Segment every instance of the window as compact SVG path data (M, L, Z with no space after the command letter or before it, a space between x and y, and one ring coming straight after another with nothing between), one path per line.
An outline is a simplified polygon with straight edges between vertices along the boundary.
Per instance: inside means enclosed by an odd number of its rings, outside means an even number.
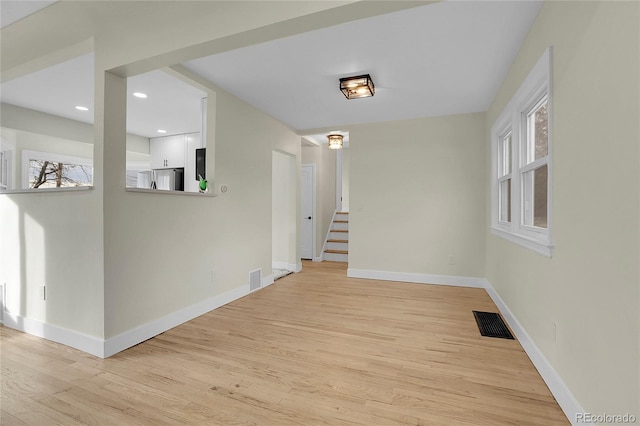
M56 154L23 150L23 183L25 188L33 189L46 188L65 188L72 187L91 186L93 181L93 169L92 160L78 157L64 156Z
M10 178L9 169L9 163L10 159L8 151L0 151L0 190L7 190L10 188L9 183L9 176Z
M492 233L524 246L550 257L552 248L551 239L551 110L551 47L542 56L509 103L492 128Z

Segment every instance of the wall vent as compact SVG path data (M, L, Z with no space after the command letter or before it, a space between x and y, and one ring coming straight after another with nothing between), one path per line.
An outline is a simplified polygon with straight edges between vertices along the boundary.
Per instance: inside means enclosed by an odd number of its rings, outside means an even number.
M249 286L250 286L249 290L252 291L259 289L261 287L262 277L262 272L261 268L249 272Z

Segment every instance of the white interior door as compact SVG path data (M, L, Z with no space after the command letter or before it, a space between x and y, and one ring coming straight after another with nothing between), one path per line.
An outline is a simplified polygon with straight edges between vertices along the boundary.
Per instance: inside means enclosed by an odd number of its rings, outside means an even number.
M302 165L301 184L301 212L302 216L301 225L300 248L300 255L302 259L313 259L314 229L315 218L314 217L314 208L315 190L314 186L315 172L315 167L311 164Z

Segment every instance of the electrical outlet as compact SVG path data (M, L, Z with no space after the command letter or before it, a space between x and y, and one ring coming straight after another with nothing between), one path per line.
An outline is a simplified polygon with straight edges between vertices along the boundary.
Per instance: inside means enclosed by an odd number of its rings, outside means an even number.
M211 283L212 285L215 284L215 271L213 268L211 271Z
M456 260L455 256L451 255L449 255L448 262L449 265L455 265L456 261Z
M42 285L40 289L40 296L41 300L46 301L46 285Z

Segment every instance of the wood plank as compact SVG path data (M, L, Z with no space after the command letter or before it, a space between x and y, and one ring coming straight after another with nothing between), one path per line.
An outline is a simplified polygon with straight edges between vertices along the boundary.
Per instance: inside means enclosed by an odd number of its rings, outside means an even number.
M0 415L4 424L152 424L163 425L188 424L234 425L242 424L461 425L529 424L534 425L569 425L566 418L517 340L493 339L480 336L471 310L497 311L495 306L484 289L378 281L347 278L345 262L303 262L303 272L285 277L271 285L105 360L0 326L2 374Z
M325 253L342 254L348 254L348 251L346 250L326 249L328 250L325 250Z

